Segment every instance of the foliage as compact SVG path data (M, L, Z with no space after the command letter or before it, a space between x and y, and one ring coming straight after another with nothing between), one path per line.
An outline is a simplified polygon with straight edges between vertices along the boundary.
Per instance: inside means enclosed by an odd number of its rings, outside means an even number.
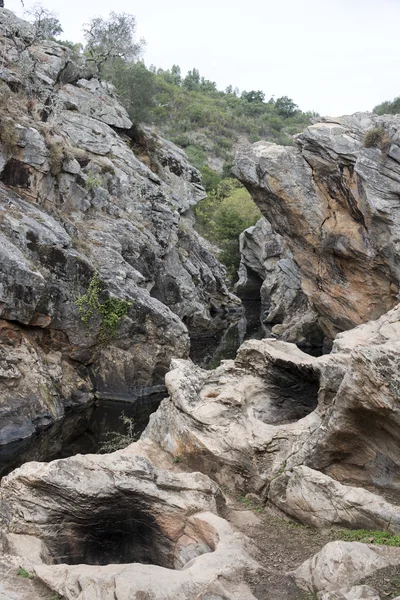
M221 250L219 258L227 267L229 276L233 279L237 271L240 262L239 235L245 229L255 224L262 216L247 190L236 180L232 178L220 180L215 189L212 189L207 198L203 200L196 206L195 211L199 232L212 242L217 244Z
M103 68L103 76L111 80L116 89L121 101L124 105L133 123L139 123L146 122L151 120L151 112L155 106L155 101L156 87L154 77L141 61L135 63L123 61L122 59L115 59L112 64L105 65Z
M367 131L364 137L364 147L369 148L373 147L377 147L381 149L386 145L387 141L387 135L383 129L379 127L375 127Z
M292 135L301 131L309 124L311 113L303 113L291 99L285 96L275 101L271 99L265 102L265 94L261 90L243 91L240 97L238 90L229 85L225 91L219 91L215 82L208 80L200 74L199 69L193 68L183 77L179 65L173 65L171 69L163 70L152 66L148 68L141 62L128 61L121 56L102 66L102 76L113 83L132 120L136 124L143 122L154 124L160 128L164 136L185 149L192 164L201 170L207 165L211 155L225 163L225 175L229 170L229 166L233 160L234 145L240 140L246 139L251 142L264 139L286 145L292 144Z
M275 103L275 109L277 113L285 118L289 118L295 115L298 110L298 106L289 98L286 96L277 99Z
M345 541L357 541L365 543L400 547L400 536L383 531L357 530L340 530L337 532L339 538Z
M33 579L35 576L35 574L26 570L25 568L21 567L18 568L17 574L18 576L24 578Z
M43 16L43 12L38 18L35 24L38 29L40 39L53 39L60 36L63 31L62 27L59 21L56 17L50 15L46 16Z
M86 177L85 182L85 188L90 191L94 191L96 189L101 185L101 181L99 177L96 176L93 172L89 172Z
M109 432L105 435L111 439L101 443L101 448L100 453L108 453L117 451L125 448L131 444L137 439L137 435L135 433L135 427L134 420L128 417L122 412L120 419L124 425L126 429L126 433L113 432Z
M84 26L84 36L87 42L85 50L89 60L93 61L99 70L105 65L115 60L121 59L129 62L135 60L141 53L144 43L143 39L136 43L135 39L136 21L134 16L126 13L119 13L111 12L107 20L99 17L92 19L89 23Z
M26 11L27 18L31 21L34 33L34 44L38 41L49 39L53 39L59 36L63 31L63 29L60 22L53 12L45 8L40 3L36 3L31 9Z
M373 108L373 112L378 115L391 114L400 114L400 96L391 101L386 101L378 105Z
M104 342L114 338L118 327L122 319L128 314L129 310L133 303L113 297L108 298L103 302L100 301L100 295L103 289L103 285L97 272L95 272L90 282L87 292L76 299L76 303L81 321L87 328L91 321L99 318L101 319L100 334L100 341Z
M265 98L265 96L264 92L252 90L252 91L248 92L244 91L242 92L241 97L242 98L249 102L264 102Z

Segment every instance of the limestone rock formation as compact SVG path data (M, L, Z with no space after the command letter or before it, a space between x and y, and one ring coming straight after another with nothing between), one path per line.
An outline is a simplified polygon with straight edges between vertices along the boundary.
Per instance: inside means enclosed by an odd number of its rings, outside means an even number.
M294 345L272 339L246 341L240 348L235 361L226 361L213 372L203 371L188 361L176 360L166 378L170 398L162 402L143 435L190 467L208 474L222 484L268 499L282 510L304 523L319 527L338 525L356 528L379 529L400 534L399 483L399 394L398 331L400 320L400 305L375 322L371 322L340 335L331 354L317 358L305 354Z
M135 444L127 450L107 455L78 456L46 464L28 463L2 480L1 487L1 510L3 530L3 544L7 555L16 556L47 585L67 600L82 600L90 594L102 600L124 600L129 597L169 600L186 599L190 597L255 600L249 588L243 581L245 575L255 574L260 568L249 552L252 546L249 540L234 530L218 513L224 502L218 486L207 477L199 473L176 473L156 467L143 455L135 454Z
M214 328L213 314L239 309L240 301L226 289L224 269L207 250L193 228L189 209L205 196L198 171L189 165L183 152L148 129L138 132L113 93L112 86L94 79L84 64L75 64L68 49L54 42L38 42L30 25L16 18L9 10L0 10L2 67L0 74L2 104L0 118L0 304L1 332L0 363L0 445L24 437L61 417L66 407L91 401L96 397L132 399L161 385L172 356L187 357L189 349L189 332ZM91 308L86 304L79 310L78 299L91 291Z
M398 197L400 192L399 133L400 117L396 115L379 116L362 113L336 119L324 119L308 128L296 138L294 147L284 147L261 141L249 147L239 149L234 172L250 191L255 201L273 229L273 235L279 234L292 255L301 277L301 288L318 316L318 323L331 341L340 332L380 316L396 304L400 280L398 231L400 220ZM381 142L375 147L367 147L365 135L374 128L379 129ZM274 238L269 235L265 241L269 242Z
M380 496L360 487L341 484L331 477L302 465L289 470L272 481L270 486L269 497L273 503L285 512L302 522L318 528L334 525L344 526L353 529L378 530L389 531L396 534L400 534L400 510L398 504L393 505Z
M236 286L237 293L244 298L261 297L262 313L262 320L265 324L272 325L272 332L282 340L295 343L300 347L322 348L324 336L317 323L318 319L301 287L301 273L294 260L291 251L287 248L283 237L275 233L267 219L263 218L256 225L245 230L240 237L240 245L241 261L239 269L239 280Z
M303 589L313 592L338 592L343 594L338 596L326 594L318 596L323 600L332 600L338 598L370 598L370 590L356 589L350 592L351 586L357 582L378 571L387 567L400 565L400 549L395 547L378 546L356 542L348 542L336 541L328 544L317 554L303 563L293 574L297 584ZM375 591L375 599L377 595Z

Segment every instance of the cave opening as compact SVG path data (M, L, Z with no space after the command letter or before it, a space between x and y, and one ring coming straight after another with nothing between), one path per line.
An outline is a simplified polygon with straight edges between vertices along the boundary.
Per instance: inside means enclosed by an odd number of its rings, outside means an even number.
M268 373L266 378L267 394L258 400L254 408L256 418L268 424L278 425L297 421L307 416L317 408L319 389L319 377L318 373L303 366L292 365L278 366L274 364L269 366Z
M150 504L142 495L130 493L113 498L93 499L96 505L78 502L63 507L62 513L56 516L57 524L51 532L47 532L45 541L56 563L73 565L80 564L98 565L139 563L156 565L174 569L174 542L161 529L150 509Z

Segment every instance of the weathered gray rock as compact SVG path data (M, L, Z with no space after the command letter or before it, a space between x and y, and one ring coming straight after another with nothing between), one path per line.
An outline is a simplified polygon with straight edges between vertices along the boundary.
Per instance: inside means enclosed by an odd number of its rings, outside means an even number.
M282 147L266 142L259 142L238 152L235 173L251 192L255 201L275 232L282 236L301 274L301 287L319 318L318 322L331 340L339 332L380 316L394 306L399 289L400 273L397 257L399 252L397 234L400 218L398 195L400 191L400 168L395 150L399 142L399 116L389 115L381 117L370 114L358 114L333 120L326 119L307 128L303 134L296 137L296 147ZM381 128L389 143L379 148L364 148L363 143L366 132L373 127Z
M172 356L187 357L189 349L189 331L215 329L214 314L238 309L241 303L225 286L225 270L204 246L201 238L194 231L189 209L205 196L199 172L189 165L183 152L148 129L138 134L110 86L91 77L85 79L74 66L68 49L54 42L39 42L33 28L18 19L9 11L1 10L0 17L5 35L0 41L4 67L22 79L30 97L29 103L12 92L1 119L5 133L0 142L0 318L25 327L19 351L24 355L24 370L35 372L39 363L41 375L33 386L34 394L30 406L28 400L33 378L0 378L0 439L3 444L28 435L62 416L66 407L75 402L57 383L53 384L45 356L55 354L72 372L65 380L72 383L73 372L76 384L90 376L95 385L85 397L91 403L94 397L121 398L134 401L139 395L161 387ZM99 280L101 302L120 300L130 304L126 316L117 319L116 335L104 340L101 315L95 310L85 325L76 300L87 292L95 277ZM15 359L15 350L7 343L1 351L8 365Z
M341 354L347 357L348 367L335 398L334 404L328 412L322 429L315 444L315 451L310 454L307 465L324 471L336 479L392 489L392 496L399 490L400 458L398 450L400 417L399 407L400 387L400 349L399 340L400 306L378 319L340 335L335 343L332 358Z
M292 517L317 527L336 525L358 528L387 530L396 533L400 531L398 490L399 472L399 441L398 328L400 313L398 307L376 321L342 334L330 355L314 358L304 353L294 345L272 339L246 341L239 350L235 361L226 361L214 372L204 372L189 361L175 360L165 380L171 398L163 401L143 435L193 468L199 468L223 484L267 498Z
M382 569L387 567L400 565L400 549L395 547L373 545L356 542L348 542L336 541L326 544L321 551L303 563L293 574L297 585L303 589L315 592L333 592L348 587Z
M320 425L321 419L317 410L319 372L313 365L315 359L303 353L294 345L273 340L252 340L244 343L239 350L235 361L225 361L217 370L210 372L201 370L190 361L176 360L172 362L172 369L166 376L166 384L171 398L163 401L157 412L151 416L149 425L143 435L189 465L215 477L220 483L264 495L267 483L277 475L290 456L302 447L310 436Z
M244 297L261 297L263 323L274 325L271 331L284 341L294 342L301 346L322 346L324 336L318 325L318 317L312 309L308 300L301 287L301 273L293 259L292 253L287 248L283 238L274 232L269 222L264 217L254 226L244 231L240 237L240 245L241 261L239 269L239 280L235 287L238 294Z

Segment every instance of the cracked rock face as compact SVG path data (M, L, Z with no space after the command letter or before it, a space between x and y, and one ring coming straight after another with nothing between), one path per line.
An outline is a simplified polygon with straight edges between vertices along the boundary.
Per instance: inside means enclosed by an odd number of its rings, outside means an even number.
M324 121L311 126L296 138L296 147L282 147L264 141L238 151L235 173L248 189L276 235L281 236L300 273L301 288L318 317L318 323L329 338L333 340L337 333L378 317L395 305L400 282L398 229L400 222L400 208L398 200L400 189L399 143L400 117L388 115L382 117L360 113L353 116ZM367 131L376 127L382 128L386 142L380 147L364 148L364 139Z
M93 401L93 397L132 399L161 387L172 356L187 357L189 350L189 333L214 329L213 315L239 309L241 302L226 289L224 269L204 247L202 238L194 232L190 208L206 195L198 171L189 165L183 152L148 129L138 133L109 85L93 78L84 65L74 65L67 49L54 42L34 43L32 29L8 10L0 10L2 66L1 76L8 107L1 113L0 166L0 316L3 320L0 351L0 443L4 444L24 437L61 417L68 406ZM117 297L129 306L126 316L117 319L117 335L103 344L100 315L94 310L85 327L76 300L87 292L95 276L100 280L100 303ZM32 403L27 404L33 389Z
M322 348L324 335L318 324L318 316L312 308L308 299L301 287L302 283L301 272L294 260L292 252L287 248L283 237L275 232L267 219L263 218L258 221L256 225L245 230L240 237L240 247L241 261L239 269L239 280L235 287L238 294L244 297L260 297L262 308L262 322L272 326L272 331L280 340L296 343L300 347Z

